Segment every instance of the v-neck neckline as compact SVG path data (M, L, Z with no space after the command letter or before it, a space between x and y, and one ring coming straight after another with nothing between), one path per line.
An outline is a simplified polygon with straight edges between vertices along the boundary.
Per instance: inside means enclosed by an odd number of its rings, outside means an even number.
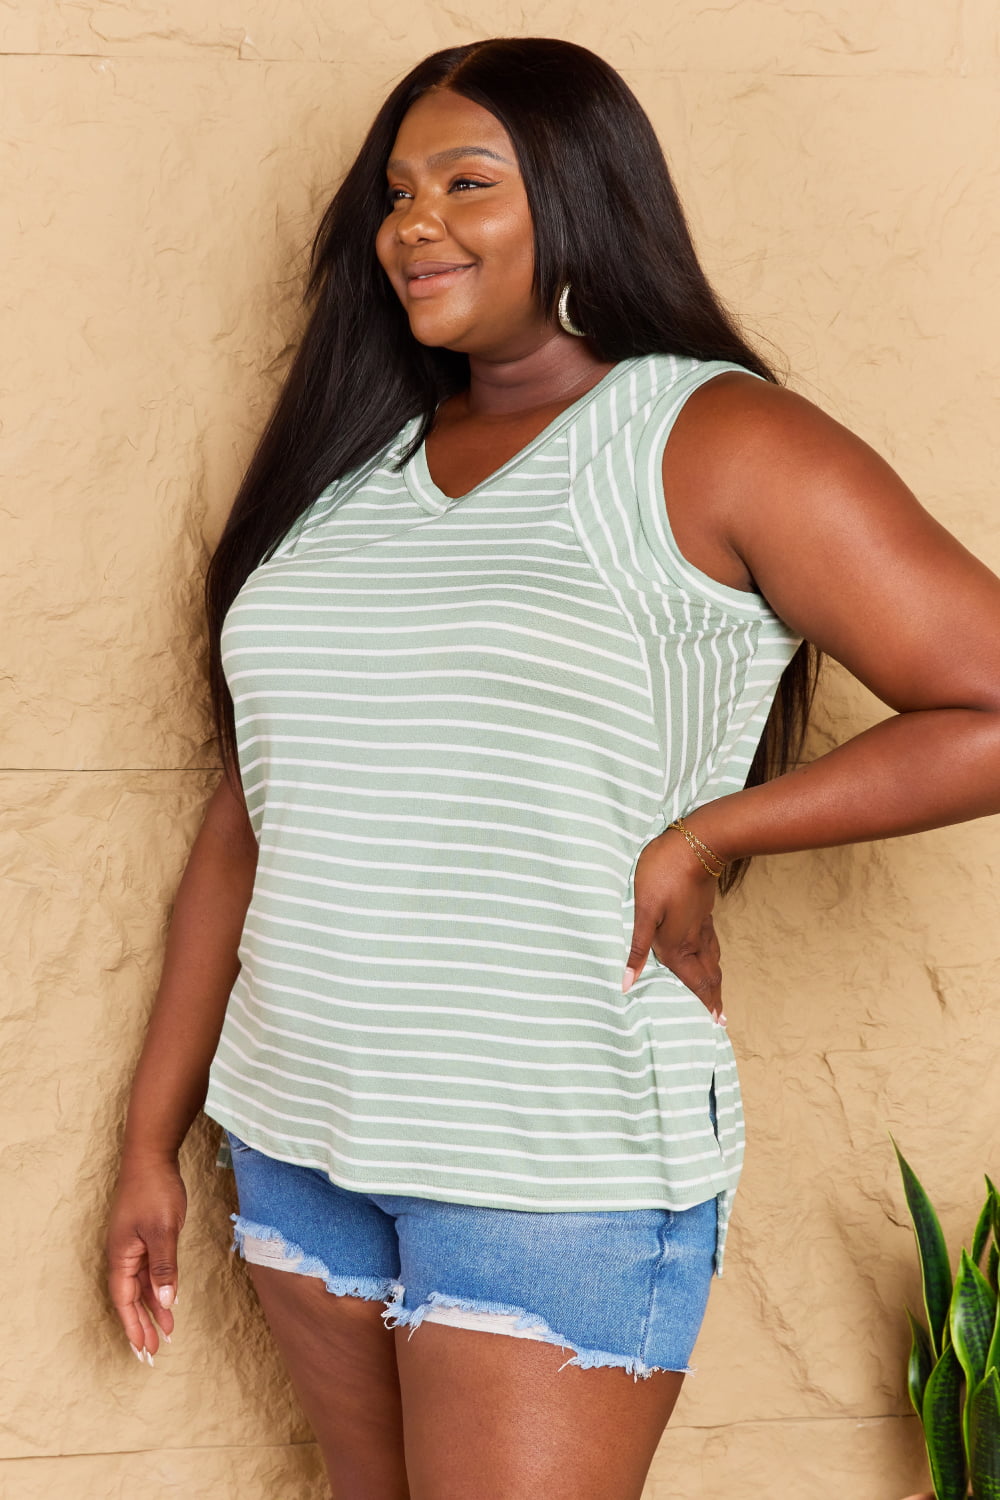
M431 477L426 455L426 443L422 442L412 457L401 469L410 495L427 510L434 514L440 514L471 499L505 475L570 423L589 402L621 376L625 369L634 365L643 356L635 356L619 361L596 383L572 402L532 439L471 489L459 497L451 497L441 490ZM409 439L422 418L412 418L404 439Z

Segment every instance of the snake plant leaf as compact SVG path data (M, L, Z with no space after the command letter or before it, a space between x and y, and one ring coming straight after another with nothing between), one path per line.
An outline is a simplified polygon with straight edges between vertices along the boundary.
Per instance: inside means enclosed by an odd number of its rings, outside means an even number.
M982 1382L987 1370L987 1357L995 1327L998 1297L964 1248L955 1282L949 1318L953 1344L971 1392Z
M991 1369L1000 1371L1000 1299L998 1300L997 1308L991 1341L986 1360L986 1375L988 1375Z
M980 1265L993 1227L993 1213L994 1209L992 1185L989 1185L986 1198L975 1228L971 1251L971 1258L975 1264Z
M922 1185L890 1135L902 1175L904 1190L916 1237L921 1270L924 1301L933 1350L938 1357L944 1349L944 1335L952 1293L952 1279L948 1253L939 1220Z
M1000 1500L1000 1374L994 1367L973 1393L970 1402L970 1437L972 1492L974 1500Z
M993 1290L998 1292L998 1282L1000 1282L1000 1250L995 1242L990 1248L988 1260L986 1277Z
M949 1319L952 1342L966 1379L966 1396L963 1413L963 1433L967 1455L971 1453L970 1444L970 1404L972 1394L986 1375L987 1358L996 1319L996 1295L963 1247L954 1287Z
M962 1369L953 1347L949 1345L933 1369L927 1383L921 1416L936 1500L966 1500L968 1485L966 1458L962 1426Z
M905 1309L911 1332L911 1347L908 1365L907 1377L908 1391L912 1405L918 1417L922 1416L923 1400L927 1382L935 1362L929 1336L923 1325L914 1318L908 1309Z

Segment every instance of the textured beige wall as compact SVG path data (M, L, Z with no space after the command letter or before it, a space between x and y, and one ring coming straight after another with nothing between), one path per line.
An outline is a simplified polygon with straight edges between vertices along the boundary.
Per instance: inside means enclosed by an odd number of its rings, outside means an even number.
M934 512L993 567L1000 567L995 458L1000 367L1000 51L995 0L735 0L721 7L639 1L441 6L422 0L0 0L0 211L4 215L3 548L6 663L2 675L5 930L11 939L2 1082L5 1253L0 1494L7 1500L148 1500L170 1494L226 1500L310 1500L323 1494L314 1447L275 1364L241 1270L228 1261L227 1189L212 1170L212 1131L197 1129L185 1155L193 1203L183 1245L179 1334L151 1371L137 1366L106 1310L98 1249L125 1089L155 982L169 902L216 769L201 689L200 577L295 336L304 251L317 215L386 88L427 50L497 32L569 36L602 52L635 87L664 139L709 269L750 327L784 352L796 385L886 453ZM940 1203L952 1244L971 1226L984 1167L998 1168L998 826L992 821L897 842L767 861L726 913L728 1008L748 1099L750 1151L724 1280L715 1289L697 1363L649 1478L648 1500L793 1494L797 1500L897 1500L923 1479L918 1434L901 1392L902 1300L916 1295L911 1248L886 1132L891 1127ZM837 671L827 680L816 749L880 716L876 702Z

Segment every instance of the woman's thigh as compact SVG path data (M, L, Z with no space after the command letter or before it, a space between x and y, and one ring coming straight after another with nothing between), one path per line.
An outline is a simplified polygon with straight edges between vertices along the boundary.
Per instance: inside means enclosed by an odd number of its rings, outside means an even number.
M653 1456L685 1378L681 1372L660 1372L636 1383L622 1368L563 1368L565 1352L549 1344L429 1323L411 1341L397 1328L397 1359L402 1397L406 1465L410 1500L614 1500L639 1500Z
M320 1279L251 1264L250 1271L257 1294L300 1404L316 1438L330 1478L334 1500L410 1500L403 1444L403 1419L394 1342L382 1319L383 1303L346 1294L332 1296Z

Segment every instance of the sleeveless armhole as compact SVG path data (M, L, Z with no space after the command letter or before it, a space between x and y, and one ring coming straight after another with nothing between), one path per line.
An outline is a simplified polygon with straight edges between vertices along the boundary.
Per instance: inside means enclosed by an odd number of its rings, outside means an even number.
M709 603L722 612L745 619L773 618L773 612L763 597L719 582L687 560L679 548L670 524L663 483L663 459L668 437L681 408L692 393L717 375L732 371L763 379L742 366L726 361L700 362L688 375L665 390L653 403L649 418L638 439L635 457L635 477L640 519L644 540L657 563L671 581L688 595Z

